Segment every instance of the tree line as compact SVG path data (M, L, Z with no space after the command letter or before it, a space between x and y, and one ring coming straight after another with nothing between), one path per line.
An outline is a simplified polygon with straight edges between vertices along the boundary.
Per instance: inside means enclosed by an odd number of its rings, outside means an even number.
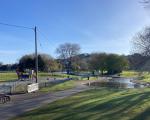
M103 75L104 74L114 74L122 72L122 70L129 70L146 71L150 71L150 26L146 27L142 30L135 34L135 35L132 40L132 47L131 51L132 51L131 55L126 55L128 56L115 54L101 53L81 54L80 51L80 45L76 44L67 43L59 45L57 49L56 50L58 57L59 58L55 59L49 55L44 54L40 54L38 55L39 63L39 70L42 71L50 72L57 71L65 71L69 74L71 74L74 72L84 71L88 71L95 72L93 71L99 72ZM18 65L22 68L24 69L29 68L34 68L35 64L35 59L34 54L29 54L31 55L26 55L22 57L19 61ZM7 66L4 66L0 64L0 69L1 71L1 67L6 69ZM16 64L11 66L13 67L11 68L15 68ZM10 66L7 67L10 68Z
M47 54L39 54L38 57L38 63L39 71L50 72L61 71L65 71L69 74L71 74L74 72L85 71L89 71L93 72L94 71L99 72L102 74L114 74L119 73L123 70L125 69L136 70L149 71L150 69L150 27L146 27L145 29L139 32L133 37L132 44L133 45L132 50L132 54L127 56L115 54L101 53L81 54L80 51L80 45L76 44L67 43L59 45L57 49L56 50L58 57L57 59ZM29 55L25 55L20 58L18 63L14 64L4 64L0 63L0 71L8 71L15 70L18 66L21 70L28 69L35 69L35 55L33 54L27 54Z
M47 54L39 54L38 57L38 63L39 71L48 72L62 71L66 71L68 75L69 74L73 74L75 72L85 71L98 72L102 74L111 74L120 73L123 69L127 69L128 67L128 61L126 57L121 55L104 53L96 53L86 54L80 53L80 47L78 44L64 43L66 44L61 44L56 50L58 57L59 58L55 59L51 56ZM20 58L18 63L11 65L6 65L0 64L0 70L9 70L15 70L18 66L20 70L31 69L35 69L35 55L33 54L27 54L29 55L25 55ZM5 65L5 69L4 68Z

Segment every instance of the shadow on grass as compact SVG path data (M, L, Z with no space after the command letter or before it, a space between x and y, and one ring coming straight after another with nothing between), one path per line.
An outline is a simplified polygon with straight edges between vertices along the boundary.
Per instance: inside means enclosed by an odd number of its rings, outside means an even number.
M148 108L142 112L138 115L131 119L132 120L150 120L150 107Z
M35 120L39 119L48 120L49 118L53 120L132 120L148 120L149 117L150 119L150 115L147 113L150 113L150 109L148 105L147 103L147 105L144 112L138 109L143 105L144 101L149 101L150 99L150 91L138 93L134 92L130 92L111 90L103 90L95 91L97 90L93 90L85 92L76 95L72 97L66 98L65 99L54 102L40 109L35 110L25 114L19 117L22 118L27 117L28 119L31 117Z

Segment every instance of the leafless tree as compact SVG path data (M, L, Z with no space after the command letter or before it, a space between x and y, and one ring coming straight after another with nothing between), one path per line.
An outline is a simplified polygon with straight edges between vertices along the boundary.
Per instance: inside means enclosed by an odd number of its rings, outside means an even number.
M79 54L80 50L80 46L77 44L66 43L64 44L58 45L60 46L56 49L56 53L59 54L60 59L67 59Z
M150 0L143 0L139 1L145 6L143 7L148 7L150 4Z
M60 46L56 49L56 53L60 56L58 57L63 60L63 63L66 69L68 74L69 74L72 68L71 69L72 65L73 57L79 54L80 52L80 46L77 44L66 43L64 44L58 45Z
M136 34L136 36L134 37L132 41L133 45L132 52L135 53L140 53L142 55L146 56L150 56L150 27L146 27L144 30Z

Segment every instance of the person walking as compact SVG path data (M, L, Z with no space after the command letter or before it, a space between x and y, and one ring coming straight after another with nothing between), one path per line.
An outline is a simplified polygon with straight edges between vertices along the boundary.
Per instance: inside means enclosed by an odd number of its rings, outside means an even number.
M21 77L21 74L19 68L16 69L16 73L17 75L19 81Z

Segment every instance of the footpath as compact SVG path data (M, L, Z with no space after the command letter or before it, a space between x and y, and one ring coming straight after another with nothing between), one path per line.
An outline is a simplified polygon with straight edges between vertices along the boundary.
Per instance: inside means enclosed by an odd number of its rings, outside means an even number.
M60 99L71 96L72 95L86 90L90 89L90 88L84 85L80 84L80 85L78 84L75 88L67 90L57 92L49 93L38 93L40 92L35 93L15 95L11 96L11 101L5 104L1 104L0 107L0 120L8 120L13 117L23 114L23 113L40 107L44 105Z

